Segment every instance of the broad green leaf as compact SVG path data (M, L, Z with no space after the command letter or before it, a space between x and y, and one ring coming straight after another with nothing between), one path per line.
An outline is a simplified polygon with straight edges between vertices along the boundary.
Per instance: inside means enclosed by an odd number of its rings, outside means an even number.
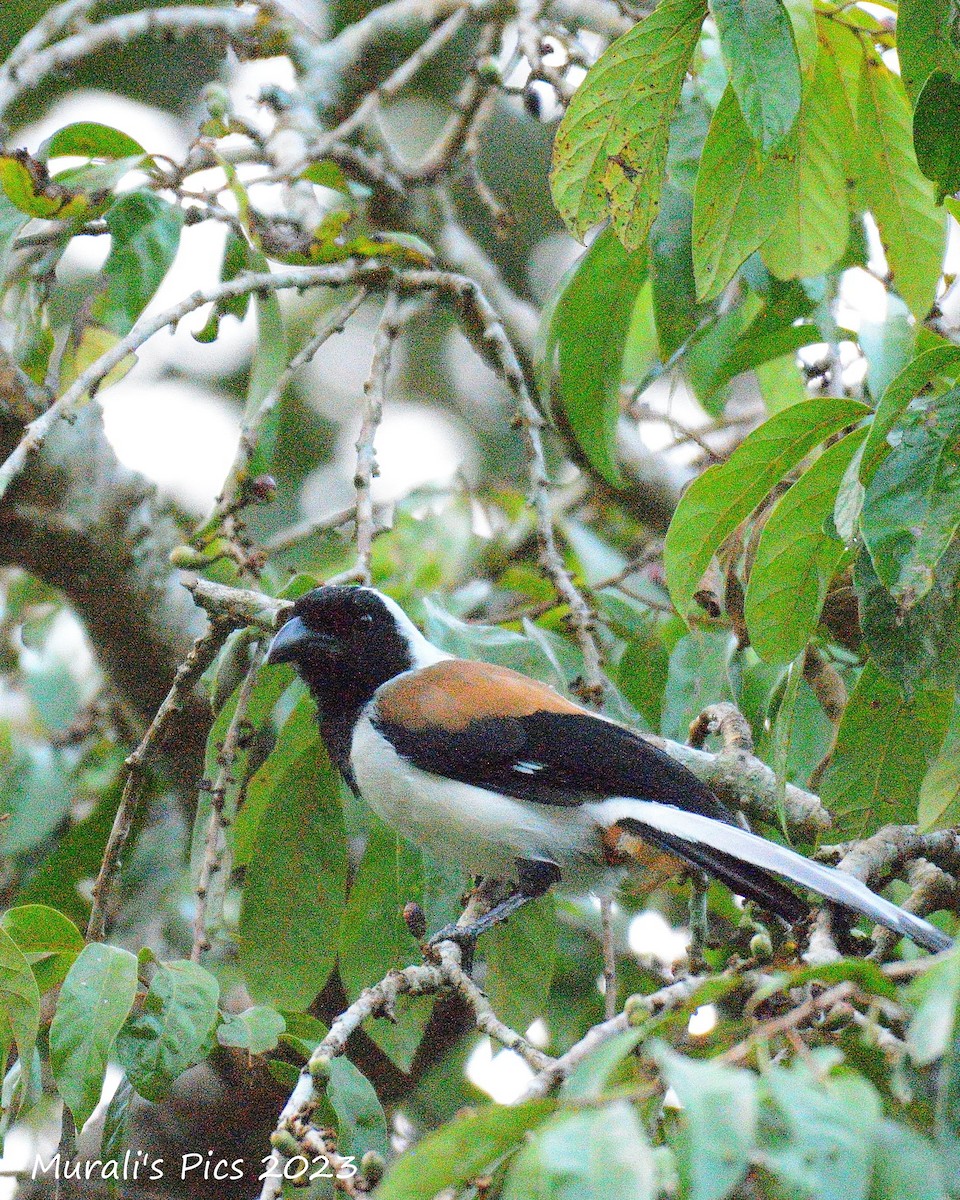
M50 1032L50 1057L52 1071L60 1094L72 1112L78 1129L82 1129L100 1098L108 1056L115 1039L133 1004L137 986L137 959L133 954L117 947L93 943L84 949L72 966L62 985Z
M672 519L664 547L664 566L672 600L679 614L685 617L704 573L721 544L756 507L769 491L818 444L847 425L857 423L868 411L863 404L846 399L822 399L796 404L771 418L745 438L726 463L710 467L687 488Z
M625 340L638 290L647 275L646 253L628 253L608 227L595 240L567 276L547 316L541 390L544 402L552 406L593 469L613 486L623 483L616 462L616 428L620 413L619 396Z
M942 266L945 244L945 219L936 209L933 185L920 173L913 146L911 113L898 78L881 62L865 57L861 74L858 113L862 198L877 220L895 287L918 321L926 316L934 300Z
M718 296L745 260L767 240L777 223L788 196L797 167L796 154L788 147L781 147L764 156L751 137L731 87L727 88L715 112L703 151L695 190L693 224L693 257L698 296L705 301Z
M363 989L376 983L392 970L400 969L419 958L419 946L402 921L402 910L408 902L423 903L423 871L420 856L416 848L373 817L366 849L353 881L341 924L339 939L339 969L348 997L354 1000ZM369 1028L369 1034L404 1071L409 1069L429 1018L432 1005L422 1000L405 1000L399 1002L396 1022L379 1022Z
M635 706L644 719L649 730L656 731L659 727L668 670L669 656L657 629L652 624L648 632L630 641L624 650L617 668L617 680L619 688L628 701Z
M734 639L728 630L695 630L678 639L670 655L659 730L662 736L682 742L687 740L691 723L708 705L733 699L729 674L729 661L734 648Z
M555 897L546 895L528 903L508 921L487 935L482 950L489 970L484 985L494 1010L510 1026L522 1032L544 1011L549 994L555 965L557 926Z
M72 787L61 752L39 742L15 743L0 766L0 782L4 792L3 807L6 817L0 827L0 851L7 857L37 850L45 845L69 813L72 799Z
M338 1120L338 1143L343 1153L349 1153L359 1158L370 1149L386 1157L390 1147L385 1114L373 1087L363 1074L343 1055L330 1060L330 1080L325 1094Z
M781 213L770 235L761 248L763 260L773 274L784 280L818 275L826 272L842 258L850 234L845 165L838 131L846 117L841 81L836 63L825 49L818 58L815 78L805 97L790 144L796 150L797 162L789 177L789 186L784 197Z
M913 122L914 144L919 168L936 186L938 203L947 195L960 189L960 80L947 72L938 70L931 74L917 99Z
M633 1107L624 1100L607 1103L600 1109L559 1114L536 1130L509 1166L502 1193L503 1200L627 1200L655 1200L656 1193L653 1154Z
M731 84L750 134L764 154L783 141L793 127L801 106L801 74L790 18L781 0L710 0L710 10L716 24L723 58Z
M199 964L184 960L161 963L157 967L140 1011L129 1018L117 1036L115 1050L130 1082L142 1097L157 1103L167 1096L174 1081L182 1072L202 1061L212 1047L214 1029L218 1019L219 984L214 976Z
M42 161L61 156L81 156L91 158L118 159L146 154L140 143L122 131L97 122L86 121L73 123L58 130L42 144L38 156Z
M324 160L310 165L301 173L300 178L324 187L347 195L351 193L350 183L339 166L330 160Z
M84 937L74 923L56 909L44 905L30 904L8 909L0 919L0 925L17 945L31 966L41 994L58 985L65 977L70 967L84 947Z
M877 469L866 489L860 529L880 579L905 610L924 597L934 585L936 567L960 526L960 459L955 448L960 432L960 388L926 402L917 402L900 440Z
M60 387L65 391L85 370L109 351L121 340L118 335L99 325L87 325L80 329L78 340L68 342L60 375ZM136 355L128 354L97 384L97 393L102 392L122 380L138 361Z
M286 1027L285 1018L274 1009L265 1005L255 1005L229 1017L217 1028L217 1039L220 1045L245 1049L252 1055L263 1054L275 1047Z
M695 377L698 397L709 412L714 406L710 403L730 381L744 371L756 369L787 354L793 359L799 349L822 341L823 334L815 323L805 321L798 324L785 324L778 326L758 318L754 325L748 327L725 351L721 350L711 363L708 358L705 371L701 366ZM801 399L809 398L805 388Z
M389 1139L383 1109L371 1084L349 1059L342 1055L331 1059L329 1078L321 1105L324 1118L337 1128L340 1153L349 1153L358 1158L369 1149L386 1157L389 1152ZM301 1013L286 1013L285 1017L287 1028L281 1040L307 1061L329 1032L326 1026L314 1017Z
M220 277L222 282L229 282L245 271L267 270L268 266L261 252L257 250L231 228L226 239ZM250 300L248 293L219 301L211 307L210 314L202 329L192 335L196 340L202 343L212 342L217 338L221 318L228 314L242 320L247 312Z
M556 1108L553 1100L537 1100L509 1107L491 1104L476 1112L456 1118L427 1136L397 1161L378 1189L377 1200L420 1200L424 1197L432 1197L447 1188L457 1189L478 1176L520 1142L526 1132L537 1127Z
M770 662L788 662L796 658L816 629L827 590L845 548L825 528L834 506L840 482L857 448L862 444L868 431L863 427L827 449L774 506L767 517L750 571L745 600L745 616L752 644L759 655Z
M865 314L861 321L858 337L860 348L867 361L866 381L870 395L875 400L883 395L896 377L902 372L915 354L916 326L907 306L895 293L888 292L882 315L875 317Z
M872 422L865 445L860 474L861 483L868 483L887 448L887 438L911 400L931 390L944 391L960 376L960 347L948 345L924 351L905 366L884 391ZM940 387L941 381L949 381L946 385Z
M757 1131L756 1081L751 1072L711 1062L701 1062L685 1058L662 1045L655 1054L665 1081L674 1091L683 1107L681 1119L684 1136L675 1143L681 1177L688 1200L722 1200L746 1174L754 1147Z
M868 1200L948 1200L940 1153L933 1143L907 1126L885 1119L878 1124L872 1176Z
M690 194L668 182L662 192L660 209L651 229L649 243L653 306L661 360L667 362L693 333L697 324L696 288L693 270L692 247L692 222L693 206Z
M591 227L609 216L618 237L629 250L642 249L657 211L667 152L669 126L706 11L706 0L664 0L655 10L610 46L592 68L570 102L555 139L551 180L553 199L560 214L577 237L582 238Z
M257 828L255 852L248 866L237 933L238 957L252 1000L294 1010L305 1008L322 988L334 964L346 889L346 840L340 804L338 778L317 737L297 749L291 745L282 758L274 753L275 782Z
M917 690L909 702L896 685L884 677L873 663L868 662L849 698L839 729L835 749L822 783L821 798L835 820L830 834L838 839L866 837L885 824L909 823L915 819L916 803L923 776L943 741L953 700L949 692Z
M610 1086L610 1081L644 1036L644 1031L636 1027L620 1033L599 1045L585 1058L581 1060L563 1083L563 1096L568 1099L577 1100L598 1099Z
M897 49L903 85L911 102L915 104L929 76L938 69L960 76L960 39L956 25L956 12L949 0L899 0L897 21Z
M130 1122L130 1108L135 1092L128 1079L124 1076L109 1103L104 1118L100 1149L100 1158L105 1162L121 1162L125 1153L129 1148L131 1139Z
M812 0L784 0L784 6L791 22L793 38L801 73L806 81L814 75L818 52L818 40L816 16Z
M762 1091L768 1101L761 1113L759 1162L793 1195L814 1196L821 1200L866 1200L870 1185L876 1136L881 1113L878 1095L866 1080L855 1075L833 1076L821 1082L806 1067L796 1066L789 1070L774 1066L762 1078Z
M86 193L66 186L51 179L44 165L31 157L24 151L18 151L11 155L0 155L0 185L8 200L21 212L31 217L65 221L87 216L91 208L91 199Z
M923 831L938 828L947 828L960 824L960 705L955 701L947 732L939 752L924 778L920 789L918 811L918 823Z
M7 930L0 927L0 1015L3 1019L0 1023L0 1039L8 1048L11 1036L16 1045L22 1063L28 1063L31 1058L39 1029L40 1011L40 992L29 962Z
M127 334L152 298L166 275L177 253L184 217L183 210L142 188L119 196L107 212L105 219L112 236L111 249L102 270L106 287L94 300L91 311L95 320L121 337Z
M943 960L932 965L930 969L910 983L906 996L914 1012L908 1028L906 1043L911 1059L919 1066L928 1065L947 1053L952 1044L957 1023L957 1010L960 1003L960 949L954 948Z
M862 547L856 561L854 580L859 607L860 627L872 658L883 674L907 690L918 686L948 688L954 686L960 666L960 589L957 584L960 573L960 542L954 541L937 564L933 586L922 599L906 608L893 597L878 577L868 551Z

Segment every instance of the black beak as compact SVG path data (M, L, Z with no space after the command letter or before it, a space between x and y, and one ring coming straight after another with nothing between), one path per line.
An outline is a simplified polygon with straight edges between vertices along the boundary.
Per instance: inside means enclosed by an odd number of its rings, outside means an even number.
M322 644L327 640L324 635L316 633L308 628L301 618L293 617L284 624L272 640L265 661L266 665L274 665L286 662L296 662L301 658L304 650L308 645Z

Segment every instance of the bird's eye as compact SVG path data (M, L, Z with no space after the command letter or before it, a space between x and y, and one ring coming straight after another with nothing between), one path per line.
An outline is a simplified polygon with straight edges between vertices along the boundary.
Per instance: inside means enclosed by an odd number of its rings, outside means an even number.
M365 613L361 615L361 621L367 623L371 623L373 620L373 615L369 613Z

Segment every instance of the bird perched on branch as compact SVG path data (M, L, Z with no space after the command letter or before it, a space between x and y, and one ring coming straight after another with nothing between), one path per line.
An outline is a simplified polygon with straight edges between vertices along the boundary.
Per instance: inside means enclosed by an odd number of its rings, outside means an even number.
M469 871L516 883L514 891L459 937L473 937L558 882L577 890L606 890L628 870L697 867L791 924L807 916L810 909L778 876L872 920L934 952L950 947L950 939L932 925L872 892L860 881L741 828L712 792L691 772L630 729L576 705L550 687L511 670L483 662L456 659L430 644L393 600L367 587L321 586L300 598L269 648L267 664L292 662L318 705L321 732L329 752L352 789L390 826L440 859L459 863Z

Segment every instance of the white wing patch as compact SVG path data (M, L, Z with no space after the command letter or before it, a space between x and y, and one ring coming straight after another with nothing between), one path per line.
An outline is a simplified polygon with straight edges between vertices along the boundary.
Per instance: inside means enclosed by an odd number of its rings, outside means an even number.
M534 775L538 772L543 770L543 764L535 762L525 761L519 761L514 763L512 769L516 772L525 775Z

